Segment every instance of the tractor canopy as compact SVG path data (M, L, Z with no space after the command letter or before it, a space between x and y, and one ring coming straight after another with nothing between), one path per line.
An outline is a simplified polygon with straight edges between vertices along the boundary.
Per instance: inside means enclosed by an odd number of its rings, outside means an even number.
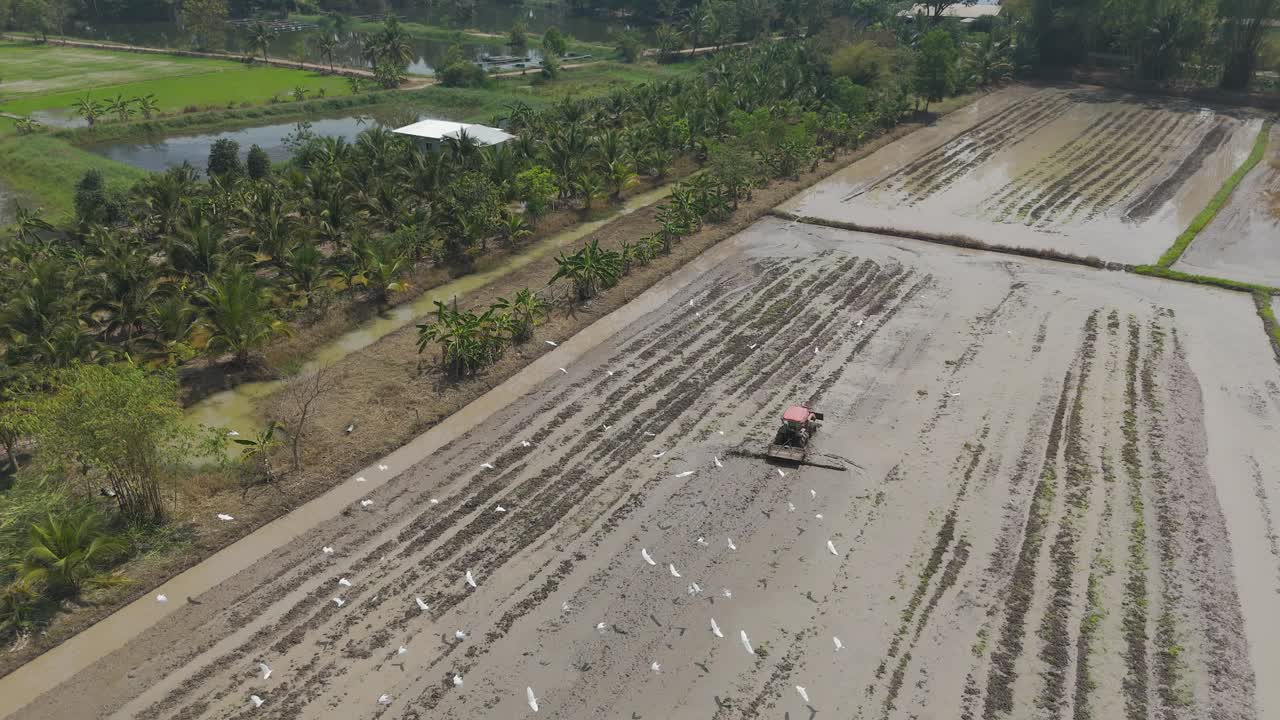
M784 422L805 423L809 421L812 412L809 408L802 406L792 406L785 411L783 418Z

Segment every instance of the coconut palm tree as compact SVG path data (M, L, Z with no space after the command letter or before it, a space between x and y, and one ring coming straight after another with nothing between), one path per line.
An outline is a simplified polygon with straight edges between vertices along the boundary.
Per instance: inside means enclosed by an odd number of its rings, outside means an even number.
M521 215L511 212L507 212L499 223L499 231L503 239L509 247L514 247L524 238L532 234L528 224Z
M254 22L250 29L249 46L253 54L259 54L262 56L264 63L269 61L268 52L271 44L278 36L277 32L262 21Z
M331 72L334 72L334 54L338 46L337 40L331 35L327 33L323 33L316 37L314 41L314 49L319 55L327 61Z
M234 355L233 364L242 367L247 365L252 352L260 348L275 335L286 332L284 324L272 316L266 289L250 269L238 264L230 267L217 276L209 279L207 290L196 294L203 308L202 323L209 334L206 350L213 353L230 352Z
M393 235L382 235L374 239L364 239L353 248L353 260L358 272L359 283L367 287L376 303L385 303L390 292L401 292L409 288L409 284L401 279L409 266L406 250L398 244Z

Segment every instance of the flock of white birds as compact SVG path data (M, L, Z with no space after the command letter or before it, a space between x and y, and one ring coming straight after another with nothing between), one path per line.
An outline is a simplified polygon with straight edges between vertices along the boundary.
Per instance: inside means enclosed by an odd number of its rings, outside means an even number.
M526 701L532 712L540 711L540 703L532 687L526 687ZM739 639L747 654L756 655L746 630L739 630ZM472 589L479 588L473 572L468 568L462 580ZM654 566L658 564L647 548L641 547L640 556L647 565ZM807 688L796 684L795 690L806 704L811 703ZM263 706L267 701L255 693L248 698L255 709ZM725 637L713 616L710 620L711 633L718 638ZM259 662L262 681L270 678L273 671L267 664ZM416 604L421 613L429 611L431 606L420 597L414 597ZM689 594L700 594L703 588L695 582L690 582L688 589ZM381 705L390 705L392 701L390 694L381 694L376 701ZM843 651L844 645L839 637L832 636L835 652ZM832 555L839 557L840 553L830 539L825 544ZM683 578L673 563L668 563L669 573L675 578ZM454 672L452 682L457 688L463 685L462 675ZM661 673L661 664L656 659L649 666L654 673ZM688 470L675 474L676 479L692 476L696 470ZM351 587L352 583L345 576L336 583L343 588ZM464 631L456 630L454 636L459 643L468 637ZM341 597L336 595L332 600L339 609L347 602ZM373 500L360 499L360 506L365 509L373 505ZM218 519L224 521L235 520L230 514L218 513ZM651 457L655 459L663 457L667 453L665 449L654 452ZM726 538L729 550L736 551L737 547L732 538ZM486 462L479 467L484 470L497 470L492 463ZM733 597L732 591L723 587L722 594L727 600ZM323 546L322 552L327 555L336 552L332 546ZM379 463L376 467L381 473L389 470L389 465ZM602 621L594 627L603 633L608 626ZM396 655L404 655L409 651L406 647L400 645ZM167 597L162 594L156 596L156 602L167 603ZM708 545L704 537L698 537L696 543L702 546ZM719 458L714 457L715 468L724 467ZM572 609L566 600L562 605L564 612ZM355 483L365 483L366 477L355 477ZM796 511L794 503L788 501L788 511ZM817 500L817 492L810 488L811 499ZM495 506L495 512L507 512L502 506ZM610 431L614 425L603 425L603 431ZM524 440L521 446L530 448L533 444ZM777 472L781 478L787 476L780 467ZM431 498L430 504L439 504L439 499ZM646 437L655 437L654 433L645 432ZM823 519L823 514L815 514L816 519ZM550 340L545 342L552 346L557 345ZM611 377L614 371L607 371ZM229 435L239 435L233 431Z

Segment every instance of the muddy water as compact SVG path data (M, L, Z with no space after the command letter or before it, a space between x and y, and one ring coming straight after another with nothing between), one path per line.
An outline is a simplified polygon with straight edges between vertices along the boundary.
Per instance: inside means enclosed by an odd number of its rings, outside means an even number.
M1268 148L1262 160L1245 177L1211 223L1200 232L1174 268L1182 271L1280 287L1280 126L1273 126L1270 133Z
M438 300L447 302L579 240L619 217L656 202L669 194L669 187L665 186L628 198L618 213L603 219L582 224L568 231L549 237L530 246L519 254L490 269L462 277L426 292L413 301L396 307L319 348L301 369L303 373L328 364L366 347L386 335L416 321L434 311L434 302ZM194 424L233 429L243 432L256 426L259 422L257 403L282 386L285 382L276 380L243 384L234 389L215 394L188 409L186 418Z
M783 208L804 216L914 232L964 235L997 245L1041 248L1129 263L1152 262L1188 224L1247 155L1262 120L1223 115L1207 109L1173 103L1157 104L1102 90L1013 87L989 96L961 113L949 115L935 127L906 137L840 172Z
M220 553L245 567L185 605L185 588L166 586L170 606L140 604L134 625L91 651L125 645L15 715L22 720L91 717L228 717L246 713L251 692L265 699L261 713L331 720L379 717L526 717L525 687L534 688L545 717L810 717L808 705L828 717L945 717L1123 716L1132 672L1141 674L1143 711L1135 716L1273 718L1279 602L1264 510L1274 513L1280 452L1265 439L1280 417L1267 392L1278 377L1247 296L1200 287L766 220L702 256L665 295L643 294L638 315L613 315L539 361L540 374L486 396L502 407L459 435L421 462L406 450L333 493L290 516L300 523L274 544L246 542ZM772 432L778 410L797 397L811 398L827 415L813 449L858 463L847 472L805 466L780 473L751 455ZM1180 652L1167 677L1151 670L1167 656L1130 613L1172 624ZM63 676L42 666L23 669L22 700ZM254 674L259 659L275 670L267 681ZM588 333L619 333L585 344Z

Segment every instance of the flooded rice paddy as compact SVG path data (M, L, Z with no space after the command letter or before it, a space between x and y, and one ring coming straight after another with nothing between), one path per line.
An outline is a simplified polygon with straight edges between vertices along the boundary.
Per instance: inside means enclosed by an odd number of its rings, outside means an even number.
M288 541L264 549L258 561L187 603L176 591L163 609L148 599L129 609L146 631L116 649L14 717L283 718L428 718L526 717L532 687L544 718L1019 718L1276 718L1280 689L1265 681L1280 665L1280 556L1270 522L1280 507L1280 452L1268 437L1280 419L1276 368L1247 295L767 219L711 251L712 265L684 274L685 281L583 356L558 350L524 372L532 386L506 396L495 413L428 456L396 453L368 485L342 484L343 501L297 512ZM771 467L757 458L783 407L803 399L826 413L812 451L849 469Z
M1213 221L1200 232L1174 268L1182 271L1280 287L1280 126L1273 126L1267 151L1262 160L1243 179Z
M909 232L964 235L994 245L1038 248L1126 263L1154 262L1247 156L1263 120L1246 113L1222 112L1173 100L1152 100L1099 89L1017 87L994 93L833 176L783 208L804 217Z

